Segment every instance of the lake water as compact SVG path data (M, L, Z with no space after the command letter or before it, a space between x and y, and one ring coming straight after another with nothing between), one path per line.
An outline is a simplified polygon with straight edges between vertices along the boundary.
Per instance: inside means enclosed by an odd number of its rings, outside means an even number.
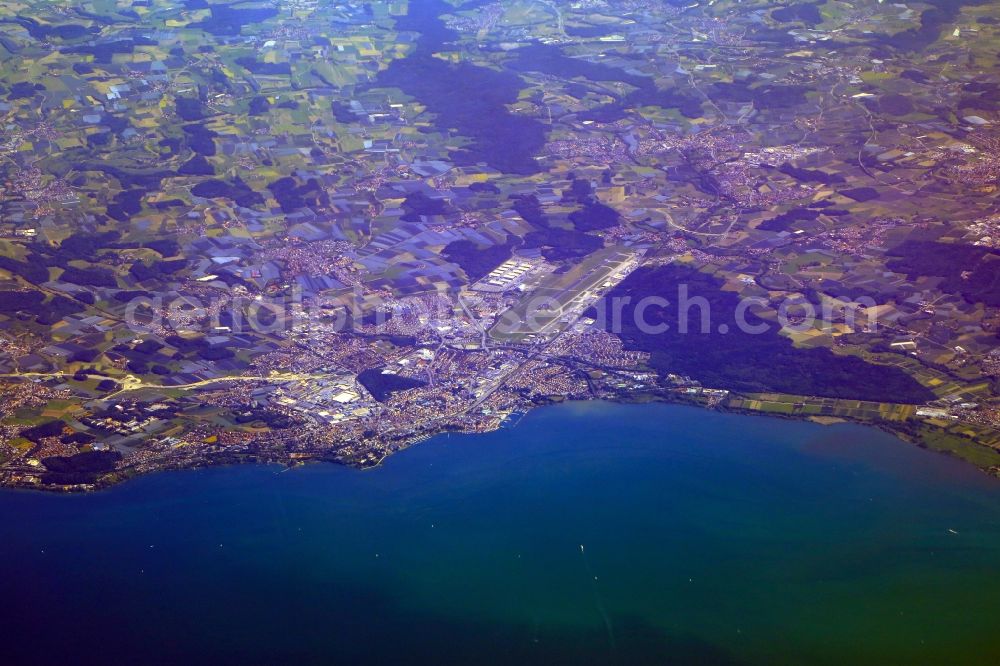
M262 466L232 467L150 475L98 494L74 496L12 491L0 493L1 663L115 660L133 662L463 664L774 664L1000 663L1000 483L956 461L912 447L876 430L721 414L679 406L578 403L536 410L511 429L486 435L438 437L388 459L383 467L363 472L329 464L289 470Z

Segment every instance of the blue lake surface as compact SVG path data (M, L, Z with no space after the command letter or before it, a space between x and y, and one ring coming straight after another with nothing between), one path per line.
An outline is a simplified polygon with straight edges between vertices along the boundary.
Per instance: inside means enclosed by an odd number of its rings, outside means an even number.
M1 663L104 663L545 664L1000 664L1000 483L957 461L910 446L876 430L853 425L824 426L657 404L574 403L535 410L510 431L438 437L390 458L380 469L360 471L327 464L296 468L241 466L149 475L104 492L73 497L12 490L0 493Z

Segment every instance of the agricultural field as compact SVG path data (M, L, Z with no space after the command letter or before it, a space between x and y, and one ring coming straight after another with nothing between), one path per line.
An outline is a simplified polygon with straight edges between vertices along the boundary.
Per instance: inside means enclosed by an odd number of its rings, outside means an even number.
M739 2L397 0L392 2L97 0L77 5L23 0L0 9L0 484L58 488L103 486L143 471L252 458L267 461L325 459L367 466L438 431L491 431L513 414L549 401L692 392L710 405L793 417L865 421L948 450L970 446L969 459L994 472L1000 420L1000 20L989 3Z

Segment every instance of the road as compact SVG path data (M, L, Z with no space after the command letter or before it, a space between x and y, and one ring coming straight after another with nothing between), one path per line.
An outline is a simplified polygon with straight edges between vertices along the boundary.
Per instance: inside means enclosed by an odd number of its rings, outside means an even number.
M278 383L290 381L302 381L327 377L327 375L320 375L296 373L273 373L267 376L230 376L207 379L186 384L168 385L144 382L131 374L123 378L92 374L83 374L88 379L111 380L121 385L119 389L100 398L102 400L113 398L123 393L146 389L176 389L185 390L194 389L222 382L247 382L262 381ZM0 374L0 378L17 379L70 379L81 376L77 373L60 372L46 373L27 372L29 373L12 373Z

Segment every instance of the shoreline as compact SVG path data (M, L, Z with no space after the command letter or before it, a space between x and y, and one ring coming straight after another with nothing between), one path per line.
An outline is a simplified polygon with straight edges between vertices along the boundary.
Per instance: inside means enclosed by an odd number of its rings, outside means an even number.
M847 423L874 428L889 434L906 444L957 459L991 477L1000 479L1000 465L982 465L964 455L962 445L952 449L938 448L930 445L920 435L921 425L911 428L902 428L887 420L853 418L846 416L805 415L773 412L720 403L706 404L703 395L692 396L674 391L650 391L618 394L612 397L560 399L553 397L512 412L490 430L465 430L442 427L393 443L391 450L384 452L373 462L368 462L371 450L360 454L352 461L334 453L270 452L209 452L194 462L181 460L138 472L134 467L124 467L108 473L91 483L70 485L30 483L10 483L0 479L0 490L22 491L71 495L101 492L140 477L163 472L193 470L235 465L276 465L287 470L308 464L335 464L361 471L380 468L386 459L395 454L446 433L478 435L516 427L520 420L538 408L571 403L645 404L652 403L686 406L727 414L775 418L791 421L808 422L824 427L841 423ZM964 447L986 449L1000 458L999 453L968 438ZM519 415L513 426L506 425L510 416ZM934 427L918 422L926 429Z

